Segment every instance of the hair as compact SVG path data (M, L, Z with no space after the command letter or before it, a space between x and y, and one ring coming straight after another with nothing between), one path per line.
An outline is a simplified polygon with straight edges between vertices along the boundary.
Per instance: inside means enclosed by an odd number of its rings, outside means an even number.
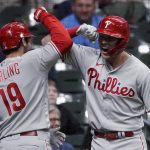
M59 116L60 118L61 116L61 114L58 108L56 107L58 106L50 105L49 108L49 113L56 112Z
M7 50L2 50L3 54L6 56L16 51L20 48L22 43L22 39L21 39L18 45L14 48ZM25 40L28 44L28 39L31 37L24 37Z
M4 50L2 49L3 54L6 56L12 53L13 52L17 51L20 47L22 42L20 40L20 42L17 46L17 47L7 50Z
M54 80L50 79L48 81L48 86L52 86L56 88L57 90L57 92L59 92L58 89L57 84Z
M48 84L56 87L57 89L56 82L53 80L49 79L48 82Z
M78 0L72 0L72 4L73 4ZM96 1L97 0L93 0L94 4Z

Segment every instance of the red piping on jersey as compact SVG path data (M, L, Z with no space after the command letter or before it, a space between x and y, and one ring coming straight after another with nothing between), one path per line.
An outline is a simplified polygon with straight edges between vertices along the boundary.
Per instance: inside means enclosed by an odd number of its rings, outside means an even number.
M50 42L55 49L57 53L58 53L61 58L62 56L60 52L56 46L51 40Z
M51 36L51 40L56 46L60 52L62 54L66 53L72 46L73 42L68 33L68 32L55 16L53 16L53 15L46 12L45 12L40 16L41 18L41 20L44 25L49 31Z

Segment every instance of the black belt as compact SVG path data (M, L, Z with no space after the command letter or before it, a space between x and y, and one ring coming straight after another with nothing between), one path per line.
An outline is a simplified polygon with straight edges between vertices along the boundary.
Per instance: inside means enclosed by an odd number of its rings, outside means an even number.
M126 137L131 137L135 134L134 133L133 131L108 131L104 132L96 131L94 129L94 133L96 137L100 138L104 138L108 140L115 140Z

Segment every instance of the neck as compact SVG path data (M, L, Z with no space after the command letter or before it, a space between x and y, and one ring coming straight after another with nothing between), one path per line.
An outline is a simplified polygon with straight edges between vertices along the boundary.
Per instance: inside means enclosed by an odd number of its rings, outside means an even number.
M113 57L112 56L110 60L108 60L109 63L113 68L114 69L118 67L124 63L130 56L127 52L123 51L123 52Z
M6 56L6 58L10 58L14 57L21 56L24 54L24 47L21 46L19 49L13 52Z
M91 24L92 20L92 17L91 17L87 20L82 20L76 15L75 15L77 19L80 24L86 23L87 24Z

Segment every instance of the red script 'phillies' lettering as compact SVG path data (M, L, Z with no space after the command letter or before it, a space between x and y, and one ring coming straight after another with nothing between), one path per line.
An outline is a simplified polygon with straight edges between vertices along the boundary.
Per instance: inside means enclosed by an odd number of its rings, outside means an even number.
M125 87L121 87L120 88L118 79L114 77L115 78L111 77L107 77L106 81L103 84L99 79L100 75L95 68L90 68L89 70L88 68L88 73L89 77L88 86L91 86L92 79L94 82L94 89L108 93L119 95L133 97L135 95L135 91L132 88L124 86Z

